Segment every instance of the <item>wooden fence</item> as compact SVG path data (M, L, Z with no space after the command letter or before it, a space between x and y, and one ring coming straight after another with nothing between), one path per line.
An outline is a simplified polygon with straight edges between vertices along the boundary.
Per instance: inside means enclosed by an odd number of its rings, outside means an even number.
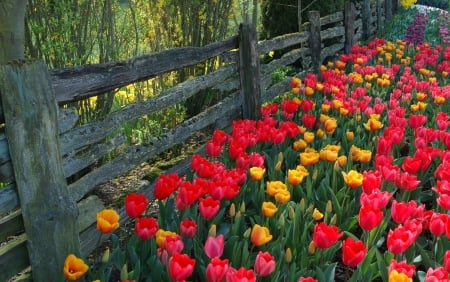
M68 252L81 249L82 254L90 254L106 237L97 231L95 223L97 212L104 208L104 203L92 193L98 185L113 179L185 141L195 133L208 127L225 128L235 119L243 117L257 118L260 104L290 89L289 78L274 85L271 74L274 70L301 60L306 69L300 75L311 70L317 70L324 59L346 50L355 42L373 35L384 20L384 5L391 0L378 0L367 6L347 3L344 11L320 18L316 12L310 13L310 22L304 25L303 32L284 35L257 43L256 29L242 24L238 35L204 47L178 48L112 63L48 70L43 63L15 63L0 67L0 89L3 106L0 112L0 120L5 123L6 133L0 134L0 181L13 183L0 190L0 281L7 281L12 277L30 280L30 276L17 277L16 274L32 265L32 278L36 281L49 281L61 275L63 259ZM130 104L111 114L102 120L75 127L78 117L74 109L59 106L78 101L171 71L198 64L218 56L227 63L212 73L185 81L144 102ZM222 100L145 144L132 145L72 183L66 180L103 159L105 155L123 145L125 138L117 132L125 123L181 103L207 88L222 93ZM290 51L264 65L258 57L276 50L285 50L288 46ZM189 169L189 157L167 170L183 174ZM152 183L139 190L151 198ZM120 209L122 223L126 220L125 211Z

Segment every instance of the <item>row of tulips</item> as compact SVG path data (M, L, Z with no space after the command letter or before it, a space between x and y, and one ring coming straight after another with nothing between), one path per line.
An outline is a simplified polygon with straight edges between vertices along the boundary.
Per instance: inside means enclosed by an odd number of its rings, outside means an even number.
M378 38L365 45L355 45L337 61L321 68L321 78L313 74L291 80L292 89L261 108L262 118L258 120L238 120L233 122L231 132L216 130L206 145L206 154L192 156L191 172L186 175L164 174L156 180L153 195L160 211L157 218L149 216L149 199L143 194L129 194L125 200L126 213L134 221L134 234L123 249L116 235L112 234L112 247L106 251L101 263L91 265L89 276L107 282L113 270L120 271L122 281L379 281L449 281L450 261L450 184L450 157L449 106L450 86L446 86L450 63L450 47L422 45L415 47L402 41L388 42ZM67 279L74 280L83 276L89 270L84 261L70 254L66 261L64 272ZM110 208L98 214L98 229L106 234L118 228L118 214Z

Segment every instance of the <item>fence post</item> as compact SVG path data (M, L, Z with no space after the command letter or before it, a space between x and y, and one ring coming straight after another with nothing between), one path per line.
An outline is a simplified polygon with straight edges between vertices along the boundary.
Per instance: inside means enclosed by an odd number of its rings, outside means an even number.
M385 21L388 21L392 19L393 13L393 4L392 0L385 0Z
M355 32L354 27L354 23L356 15L356 10L355 6L352 1L348 1L345 3L344 12L344 20L345 36L344 51L347 55L349 53L351 48L355 41L354 36Z
M320 77L320 67L322 63L320 59L321 55L321 37L320 32L321 30L320 15L319 11L309 11L308 16L310 24L309 46L311 53L312 65L313 71L316 75Z
M377 22L377 30L381 30L382 26L382 13L381 4L381 0L376 0L376 6Z
M239 67L241 90L243 109L243 118L258 120L260 117L261 96L260 81L260 71L259 56L257 44L258 37L257 34L256 27L248 23L241 23L239 30L239 52L240 58L239 63Z
M79 255L80 247L77 222L78 210L76 203L71 197L64 175L58 135L57 106L46 65L42 62L32 63L26 62L0 66L0 89L5 119L10 154L14 170L26 235L28 252L34 281L60 281L63 276L63 266L65 257L70 253Z
M370 0L363 0L361 9L362 17L362 40L368 40L370 36L370 28L371 22L372 16L371 18Z

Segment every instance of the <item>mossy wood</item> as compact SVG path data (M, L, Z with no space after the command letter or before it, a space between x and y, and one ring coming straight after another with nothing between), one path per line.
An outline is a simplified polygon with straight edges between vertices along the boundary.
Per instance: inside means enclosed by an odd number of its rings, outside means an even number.
M309 42L309 46L311 50L312 66L313 72L319 76L320 76L320 70L321 60L320 62L321 54L321 38L320 19L320 15L318 11L310 11L308 14L310 25L309 29L310 33Z
M49 281L61 276L61 271L65 257L70 253L79 253L80 249L77 223L78 209L70 193L63 173L58 134L57 107L46 65L40 62L35 63L18 63L0 67L0 89L5 118L8 143L13 166L16 184L20 200L23 220L26 234L30 262L33 269L33 280L38 281Z
M61 150L63 174L70 182L69 189L78 203L79 214L78 219L81 247L84 254L91 253L101 241L107 238L101 235L96 228L94 214L104 206L96 196L88 196L97 185L115 178L146 161L150 161L159 154L186 140L198 131L207 127L226 128L236 119L241 117L242 99L239 93L241 86L241 80L238 69L239 65L238 35L227 40L201 48L179 48L124 61L54 70L50 70L51 84L57 90L55 100L60 104L67 99L81 100L101 93L102 89L111 89L120 85L124 85L174 69L172 54L182 54L186 51L196 55L182 62L189 64L197 64L214 54L219 54L226 62L225 66L212 73L185 81L144 102L122 108L106 117L104 120L74 128L78 118L74 109L60 109L58 113L59 135ZM219 92L223 100L197 116L185 121L145 144L134 145L125 150L121 149L125 139L121 134L114 136L125 123L135 120L146 115L159 112L196 95L198 91L212 89ZM303 32L284 35L257 43L255 56L267 55L268 52L289 48L290 51L266 64L260 62L260 71L261 103L272 99L290 89L289 77L278 83L272 82L272 72L276 69L302 60L306 68L296 75L302 77L310 70L311 60L309 22ZM21 267L29 263L23 224L16 184L13 183L0 190L0 243L0 261L11 262L14 257L14 265L0 263L0 273L5 277L11 277ZM348 36L354 35L354 43L362 38L362 19L360 15L361 4L357 3L353 29L346 26L342 12L320 18L320 33L323 47L320 53L320 61L343 50L345 39L345 28L351 29ZM5 134L0 134L0 181L14 182L14 173ZM82 178L72 181L72 175L78 174L93 164L105 159L105 155L109 161L84 174ZM189 170L189 157L181 166L177 165L172 168L181 174ZM370 20L370 32L376 31L376 16ZM151 197L152 184L141 191ZM323 39L331 39L336 43L332 45L325 45ZM152 68L151 60L156 58L161 61ZM120 149L121 153L110 156L110 152ZM120 211L123 220L127 220L123 208ZM20 245L11 238L22 238ZM0 120L4 121L3 113L0 106ZM146 65L142 69L136 70L137 65ZM375 4L370 7L375 14ZM166 65L165 59L173 62ZM128 68L132 74L126 74Z

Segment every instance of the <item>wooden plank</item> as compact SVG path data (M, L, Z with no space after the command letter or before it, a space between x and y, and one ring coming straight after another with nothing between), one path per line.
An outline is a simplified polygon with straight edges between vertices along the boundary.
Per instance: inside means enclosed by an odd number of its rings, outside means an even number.
M59 104L63 104L81 100L119 88L135 82L146 80L157 75L185 67L194 65L233 49L237 48L238 44L237 36L233 36L223 41L207 45L203 47L191 47L175 48L160 52L141 56L122 61L109 63L90 65L85 65L68 68L56 69L49 71L52 78L52 84L56 94L56 99Z
M94 195L92 195L84 199L78 203L79 212L78 223L79 228L80 232L84 231L85 230L91 225L96 222L96 215L97 213L105 208L103 203L100 198ZM87 254L89 253L84 253Z
M309 31L304 31L300 33L295 33L287 34L275 37L269 40L265 40L258 42L258 50L259 54L266 54L271 51L286 48L291 46L303 44L308 42L309 36Z
M18 273L23 270L29 266L29 262L28 253L26 245L26 234L21 235L16 237L4 245L0 246L0 281L7 281ZM51 280L44 280L47 281L53 281Z
M243 118L256 120L260 119L261 113L260 114L261 98L260 75L259 55L257 48L257 35L256 26L249 24L241 24L239 30L240 37L239 38L239 47L240 55L239 68L241 87L241 93L243 112Z
M68 131L74 127L78 121L79 117L77 113L75 108L60 108L58 112L58 118L59 134L64 133Z
M24 233L24 228L22 216L20 210L15 210L17 211L12 212L6 216L2 217L0 220L0 242L2 242L7 241L8 237L12 236L16 236L22 233Z
M325 40L332 39L338 37L343 37L345 34L345 30L344 26L338 26L323 30L320 33L321 40L322 42Z
M354 3L350 1L345 2L344 13L344 20L345 34L344 53L349 54L351 48L355 42L355 20L356 14L355 16L356 11Z
M15 184L12 184L0 189L0 215L6 214L19 206L19 199L15 186Z
M320 59L321 47L321 43L320 20L320 15L318 11L309 11L308 15L310 24L310 30L309 47L311 51L312 64L313 72L320 77L320 67L321 63Z
M368 40L370 36L371 33L370 28L370 23L372 19L371 11L370 6L370 0L363 0L362 5L361 11L362 23L362 39L364 40Z
M63 155L70 153L85 146L94 144L103 141L106 136L124 125L124 123L134 120L142 116L154 113L176 104L183 102L188 98L193 96L201 90L207 89L216 85L228 78L225 74L231 74L228 70L234 66L229 66L220 69L207 75L195 78L181 83L172 88L165 90L158 96L141 103L134 104L130 104L119 110L107 116L104 120L91 123L74 129L60 136L61 148Z
M35 281L48 281L60 276L64 261L68 253L79 253L79 241L76 220L78 213L76 203L71 196L63 174L58 135L57 108L46 65L41 62L34 63L13 64L0 67L0 92L11 94L2 96L2 103L4 107L6 127L11 158L15 169L15 177L19 195L24 223L27 236L30 261L33 271L33 277Z
M327 15L321 18L321 26L324 26L336 23L340 24L343 20L344 19L344 15L342 11L341 13L340 11L335 13Z
M176 127L170 130L165 134L154 139L148 146L140 145L131 146L121 155L84 176L74 183L68 187L72 192L73 197L78 200L82 198L88 193L97 185L105 182L128 171L141 163L150 159L178 144L182 143L194 133L212 124L217 120L240 107L242 103L237 93L227 97L220 102L210 107L201 113L185 121Z
M100 143L88 148L80 155L75 156L69 155L63 159L64 165L64 174L66 178L69 177L100 160L104 156L120 146L125 143L127 137L120 135L113 138L105 143Z

